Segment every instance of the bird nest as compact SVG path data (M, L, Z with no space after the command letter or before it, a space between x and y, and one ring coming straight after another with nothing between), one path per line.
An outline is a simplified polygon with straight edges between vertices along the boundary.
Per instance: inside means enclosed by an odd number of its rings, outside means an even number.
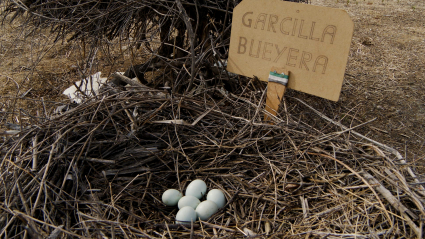
M232 11L239 1L130 1L7 1L3 16L22 16L28 28L49 27L58 39L81 39L83 46L116 39L133 39L129 47L142 46L152 54L143 65L133 64L123 76L115 74L101 93L78 104L63 105L54 112L49 111L42 98L44 117L27 115L33 122L31 126L0 132L7 135L1 141L0 237L15 238L51 238L84 237L88 238L183 237L229 238L252 237L308 237L349 238L422 237L424 215L425 191L413 168L396 150L366 137L354 131L368 123L347 127L338 120L332 119L298 98L286 97L276 117L268 114L269 121L264 121L265 82L229 74L221 68L227 56ZM206 221L198 221L190 225L175 224L177 208L165 206L161 200L162 192L171 188L183 191L193 179L203 179L209 189L216 188L224 192L227 204ZM160 69L160 77L146 80L145 73ZM95 59L96 51L91 51L86 59ZM87 69L91 69L91 60L87 60ZM136 75L142 82L131 80Z
M356 127L348 128L330 119L299 99L290 97L286 99L277 117L269 115L270 121L264 123L264 85L252 79L240 78L242 89L231 93L217 87L206 88L190 95L181 95L138 85L108 86L103 89L103 93L80 104L68 105L66 110L56 112L45 122L17 132L15 136L7 138L2 147L0 196L2 201L0 219L1 236L11 238L21 237L42 238L47 237L126 238L145 237L149 238L180 237L235 238L246 237L308 237L349 238L422 237L425 191L409 166L397 151L355 132ZM190 225L175 224L177 208L164 205L161 200L162 192L171 188L183 191L193 179L204 179L209 189L218 188L224 192L228 204L206 221L198 221ZM306 120L306 113L316 120Z

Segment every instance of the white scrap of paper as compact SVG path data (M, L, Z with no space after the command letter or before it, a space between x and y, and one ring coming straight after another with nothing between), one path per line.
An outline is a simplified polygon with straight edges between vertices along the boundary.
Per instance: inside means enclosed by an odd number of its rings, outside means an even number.
M84 96L81 92L83 92L84 93L86 97L91 97L97 95L101 86L106 83L107 79L108 78L104 78L100 77L102 72L98 72L85 79L81 80L77 82L73 85L65 90L63 94L67 96L74 102L79 104L83 102ZM79 89L78 91L76 86L78 86L80 90Z

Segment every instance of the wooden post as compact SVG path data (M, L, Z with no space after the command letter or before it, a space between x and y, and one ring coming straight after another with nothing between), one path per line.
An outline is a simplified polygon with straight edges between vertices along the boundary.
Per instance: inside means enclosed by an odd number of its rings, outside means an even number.
M269 75L267 91L266 102L266 108L265 106L266 111L275 116L276 116L279 106L283 98L283 96L286 90L286 86L289 78L289 71L282 68L272 67ZM265 114L264 121L267 121L271 119L270 115Z

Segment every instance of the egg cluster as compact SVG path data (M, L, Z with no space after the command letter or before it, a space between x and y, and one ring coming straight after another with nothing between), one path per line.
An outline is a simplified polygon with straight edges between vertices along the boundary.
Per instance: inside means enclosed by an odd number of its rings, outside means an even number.
M176 216L176 223L184 224L185 223L195 222L198 218L201 220L206 220L209 218L221 208L224 207L226 203L226 199L222 191L218 189L213 189L208 192L206 200L202 202L199 200L206 194L207 188L206 183L202 180L197 179L191 182L186 189L185 196L181 195L183 194L177 190L173 189L169 189L164 192L162 196L162 200L165 205L170 206L178 206L179 210Z

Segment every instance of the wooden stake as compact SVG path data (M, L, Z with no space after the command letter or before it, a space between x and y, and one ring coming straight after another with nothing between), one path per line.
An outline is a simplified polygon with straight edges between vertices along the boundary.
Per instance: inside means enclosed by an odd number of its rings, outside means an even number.
M282 81L276 80L274 80L269 77L269 80L267 89L266 108L265 106L266 111L275 116L276 116L279 106L283 98L283 96L286 90L286 83L284 83L285 78L282 78ZM282 68L272 67L271 72L273 72L279 74L284 74L287 76L289 75L289 71L285 69ZM271 119L270 115L265 114L264 119L264 121L267 121Z

